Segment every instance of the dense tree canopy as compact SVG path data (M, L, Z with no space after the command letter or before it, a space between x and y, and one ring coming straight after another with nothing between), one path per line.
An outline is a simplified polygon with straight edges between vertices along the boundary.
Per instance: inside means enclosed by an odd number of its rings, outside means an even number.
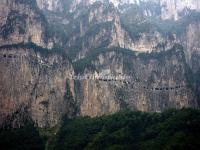
M52 145L52 149L64 150L67 149L72 149L76 150L83 149L99 150L106 149L113 150L124 149L157 150L177 150L190 149L195 150L199 149L200 145L200 111L196 110L188 109L184 109L180 111L174 110L169 110L165 112L160 114L156 113L147 113L127 111L123 111L113 115L105 116L91 119L87 117L83 118L81 117L74 119L66 119L63 124L54 140L54 144Z
M26 150L45 149L45 140L46 142L46 149L59 150L109 150L133 150L131 149L140 150L198 150L200 146L200 110L187 109L177 110L172 109L161 113L152 113L134 112L127 110L111 115L94 118L84 117L79 117L72 119L64 119L58 132L55 134L55 129L38 129L31 123L27 123L24 127L19 129L5 130L6 129L0 131L0 140L1 148L8 150Z

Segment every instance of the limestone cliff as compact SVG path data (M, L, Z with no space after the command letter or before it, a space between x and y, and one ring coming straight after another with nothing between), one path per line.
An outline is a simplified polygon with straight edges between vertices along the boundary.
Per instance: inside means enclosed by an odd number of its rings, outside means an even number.
M99 2L93 3L91 5L85 4L81 4L85 1L80 1L82 2L78 9L73 10L73 13L68 10L62 12L56 11L61 15L57 15L53 13L46 12L49 22L53 24L53 28L51 29L55 34L55 43L62 45L67 52L72 58L75 61L85 57L89 51L95 48L102 47L109 47L118 46L124 48L130 49L134 51L145 52L156 50L159 45L165 43L165 48L168 49L172 47L175 41L171 41L167 38L162 36L158 31L154 30L137 33L140 29L133 29L131 34L125 25L122 19L126 16L122 13L111 4ZM148 10L144 12L139 12L138 16L145 13L155 14L157 11L150 11L149 7ZM140 26L144 28L146 27L139 22L135 23L135 22L128 24L128 27L133 25ZM140 21L146 23L145 18ZM71 7L72 3L68 6ZM128 14L131 15L132 11Z
M194 94L190 86L190 83L187 77L188 73L185 64L184 54L182 50L175 46L173 49L167 52L135 55L135 54L130 55L130 53L126 54L125 52L121 51L116 52L116 50L100 54L95 58L91 59L90 65L84 65L85 67L82 75L91 75L96 78L92 79L86 79L81 81L77 81L79 86L78 91L78 100L80 107L80 113L83 115L95 116L114 112L127 107L135 110L148 111L155 111L159 112L169 108L196 107L198 103L193 98ZM106 76L112 76L109 78L101 78ZM126 79L119 78L124 76Z
M60 10L61 12L62 8L61 1L59 0L36 0L37 2L38 7L41 9L45 9L51 11L59 11Z
M0 93L0 102L1 106L0 111L0 120L1 126L4 122L7 117L13 113L17 111L23 111L21 108L27 107L29 115L40 127L46 127L56 125L64 114L71 116L74 114L75 107L75 103L72 94L71 94L71 98L65 94L74 93L73 92L73 81L70 80L73 73L73 69L69 62L62 56L53 53L51 54L45 55L46 52L40 53L38 47L34 49L30 49L25 46L15 45L17 46L6 46L0 48L0 71ZM43 51L45 50L41 49Z
M46 21L43 15L38 8L37 3L33 0L2 0L0 3L0 45L13 44L15 44L23 42L27 43L28 42L32 42L38 45L43 47L47 47L51 48L52 44L46 35L45 30L46 25Z
M198 0L160 0L160 4L162 8L162 19L172 19L177 20L181 17L181 13L185 11L187 12L189 10L193 10L200 11L200 1Z
M79 115L88 116L98 116L115 112L124 108L145 111L159 112L169 108L198 107L199 91L200 84L199 80L200 70L200 51L199 47L200 27L199 3L194 0L187 3L182 3L182 1L164 0L157 1L155 0L129 0L125 1L117 0L110 0L109 2L104 0L31 0L1 0L0 5L0 108L0 126L4 126L6 122L11 122L13 127L19 127L25 118L29 117L34 120L36 124L41 127L52 127L59 123L62 117L66 116L70 117ZM82 80L77 80L74 75L91 76L93 77Z

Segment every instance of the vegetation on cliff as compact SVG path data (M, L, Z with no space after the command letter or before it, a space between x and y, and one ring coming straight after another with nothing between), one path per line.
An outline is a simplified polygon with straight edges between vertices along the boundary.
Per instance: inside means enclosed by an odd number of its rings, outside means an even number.
M69 60L70 60L68 56L66 54L62 48L56 45L52 48L51 49L45 48L39 46L34 43L30 42L26 43L22 43L7 45L0 46L0 50L3 49L9 50L14 49L30 49L34 50L35 53L40 53L41 55L46 57L54 54L57 54L66 58Z
M141 6L134 5L132 6L123 13L121 15L121 20L123 28L125 29L133 40L139 40L141 36L142 33L149 33L153 34L154 32L158 32L165 37L167 37L171 40L174 40L173 34L176 34L176 36L182 36L182 34L186 32L187 27L192 23L195 23L200 21L200 13L196 11L192 10L190 10L187 12L184 11L179 14L183 17L182 18L176 21L171 19L166 20L162 20L159 16L161 13L161 9L159 5L151 4L146 5L144 4L139 5ZM144 15L144 11L148 11L152 14L150 15ZM132 14L136 14L137 15L132 15Z
M83 73L85 69L85 68L95 70L95 66L92 63L92 61L96 60L99 55L111 52L114 52L119 55L120 54L124 56L128 59L124 59L125 66L128 68L132 66L132 61L129 60L132 60L134 58L140 58L144 60L156 59L162 62L162 61L171 57L174 55L179 55L179 54L183 56L183 60L184 58L183 47L179 44L175 44L171 50L160 52L142 53L137 54L137 53L138 52L127 49L117 47L107 48L101 48L93 49L89 52L88 52L86 57L75 62L73 64L74 69L77 74L79 73Z

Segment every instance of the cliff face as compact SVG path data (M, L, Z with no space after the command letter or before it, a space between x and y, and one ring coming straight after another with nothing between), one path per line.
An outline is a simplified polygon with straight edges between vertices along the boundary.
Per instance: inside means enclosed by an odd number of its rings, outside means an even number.
M21 47L16 48L11 46L12 47L1 48L0 53L0 62L1 60L0 69L0 75L1 77L0 82L1 88L0 101L1 105L0 114L1 125L6 120L3 120L13 113L24 111L20 109L26 107L29 114L32 118L40 127L51 126L56 125L64 114L69 114L67 115L72 116L74 111L75 105L73 98L66 95L72 92L73 93L73 81L71 81L69 77L73 75L73 69L69 62L62 57L56 54L51 54L48 56L35 51L33 49L19 48ZM72 89L67 88L69 85Z
M95 116L118 111L119 109L128 107L135 110L148 111L155 111L159 112L169 108L195 107L197 105L196 101L191 100L194 96L187 77L187 69L185 66L184 52L177 48L175 48L167 52L141 55L133 55L131 56L122 52L117 53L113 51L98 55L95 59L91 61L92 66L85 67L83 75L91 75L96 79L87 79L78 82L79 87L78 91L83 91L79 93L80 113L83 115ZM104 79L105 75L109 79ZM124 80L119 77L127 78Z
M193 11L199 11L199 0L188 1L170 0L151 1L147 0L137 1L119 1L111 0L109 4L103 1L99 0L83 1L85 0L65 1L61 1L38 0L37 2L39 7L43 10L50 10L53 14L47 14L48 21L54 25L53 29L55 33L54 42L57 46L61 44L74 61L84 58L92 49L100 47L118 47L125 48L140 52L163 51L172 48L175 43L181 43L184 47L187 61L191 66L191 57L194 52L198 51L199 43L198 35L199 18L198 13L191 15L189 14Z
M29 1L23 0L11 0L13 1L7 0L2 0L0 3L0 45L6 45L15 44L23 42L27 43L28 42L32 42L42 47L52 47L51 43L47 37L45 37L46 32L45 34L46 21L43 15L38 8L37 3L33 0L27 0Z
M184 12L184 11L187 12L189 10L193 10L200 11L200 2L197 0L183 0L185 1L179 0L160 0L160 2L162 9L162 19L171 19L178 20L181 16L180 14Z
M198 107L197 101L199 96L200 83L198 78L200 70L200 49L199 40L200 32L199 13L190 10L199 10L199 5L198 1L185 2L168 0L154 1L142 0L144 1L129 1L111 0L109 4L103 0L98 1L94 0L89 1L85 0L36 0L1 0L0 5L0 106L0 126L4 126L6 122L11 122L13 127L18 127L25 117L30 117L41 127L51 127L59 123L63 116L73 117L75 115L92 116L98 116L119 111L120 109L127 108L144 111L155 111L159 112L169 108ZM74 79L74 75L91 76L95 78L80 80ZM13 118L13 114L18 114L14 117ZM185 9L189 7L190 11Z
M136 12L136 16L141 17L140 21L136 21L130 22L127 28L122 19L126 18L126 13L132 16L132 12L126 11L122 13L111 3L93 2L95 3L87 3L84 1L75 1L71 2L68 2L66 7L70 9L63 10L62 7L59 11L53 10L51 14L48 11L44 10L47 15L48 21L54 25L52 29L55 34L55 43L60 44L63 46L72 58L75 61L85 57L90 50L95 48L102 47L118 47L130 49L134 51L145 52L149 52L157 49L158 45L165 43L165 48L167 49L171 48L176 41L171 41L156 30L149 30L150 26L146 26L146 22L147 16L155 15L157 11L156 11L149 7L145 4L146 11L142 10L137 13ZM132 26L137 28L130 29L128 30L126 29ZM143 6L138 8L139 9L143 9ZM131 33L128 31L130 30L134 31ZM155 3L151 3L152 7ZM60 15L56 15L55 11ZM135 6L130 9L135 9ZM129 20L125 20L126 23ZM78 9L75 8L78 7Z
M196 54L194 53L199 53L200 51L199 34L200 36L200 24L199 20L194 22L190 24L189 24L186 30L185 36L181 36L183 37L183 43L185 46L187 51L186 52L187 57L189 61L189 64L192 65L191 62L192 64L192 57Z
M45 9L51 11L59 11L60 10L61 12L62 8L61 1L59 0L36 0L37 2L38 7L41 9Z

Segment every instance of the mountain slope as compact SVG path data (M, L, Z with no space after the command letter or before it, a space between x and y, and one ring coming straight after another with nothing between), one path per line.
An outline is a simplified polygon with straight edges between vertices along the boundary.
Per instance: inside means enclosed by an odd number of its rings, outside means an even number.
M113 1L115 5L104 1L70 0L59 0L55 1L49 0L11 0L13 1L3 0L1 2L0 17L2 18L0 22L0 62L0 94L0 125L3 126L9 121L13 122L13 127L19 126L25 116L29 117L40 127L52 127L59 123L63 116L73 117L76 116L91 116L93 117L116 112L124 108L128 108L135 110L159 112L171 108L175 108L179 109L185 107L198 108L200 82L198 77L200 70L200 51L199 47L200 15L198 11L198 7L193 8L191 4L198 6L196 1L192 1L187 4L183 3L181 9L177 8L175 12L166 12L172 20L166 20L162 17L163 13L163 9L168 9L156 1L125 2L118 4ZM86 78L82 80L74 78L79 75L96 77L91 79ZM17 112L22 116L12 120L13 113ZM176 13L183 10L179 18L172 18ZM128 77L125 79L120 79L116 77ZM176 0L177 5L183 2ZM172 2L166 5L172 6Z

